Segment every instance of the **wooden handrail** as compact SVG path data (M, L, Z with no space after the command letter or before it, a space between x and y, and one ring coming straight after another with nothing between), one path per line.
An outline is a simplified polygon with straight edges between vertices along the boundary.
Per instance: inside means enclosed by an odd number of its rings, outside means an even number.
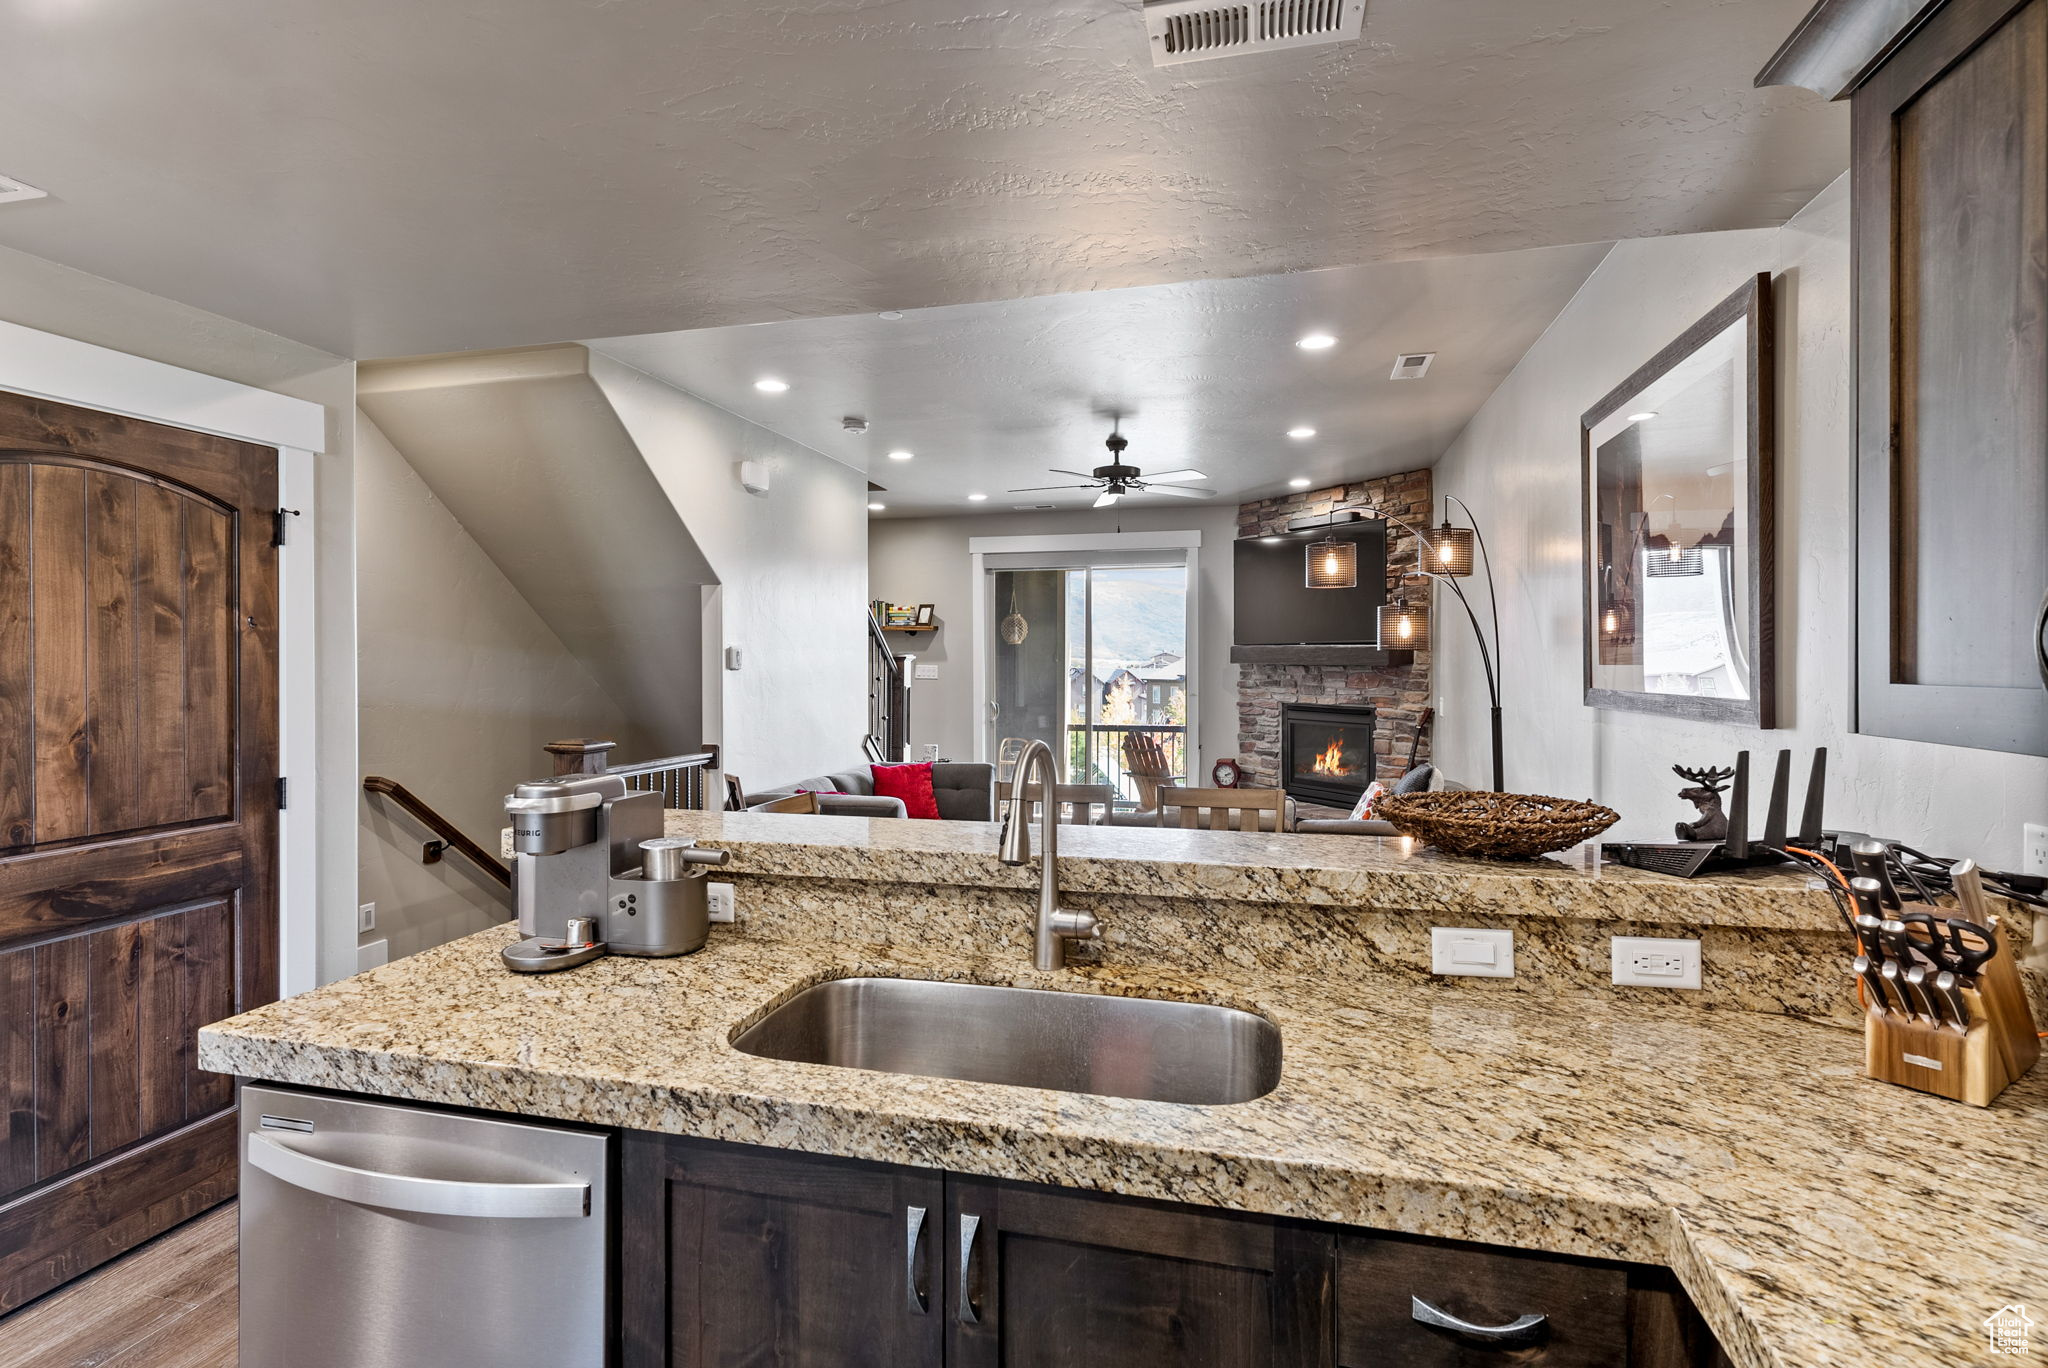
M504 863L490 854L404 786L384 776L371 775L363 778L364 791L388 797L440 838L439 844L462 854L509 889L512 884L511 871ZM440 851L431 844L427 848L432 857L423 856L423 862L431 863L438 860Z

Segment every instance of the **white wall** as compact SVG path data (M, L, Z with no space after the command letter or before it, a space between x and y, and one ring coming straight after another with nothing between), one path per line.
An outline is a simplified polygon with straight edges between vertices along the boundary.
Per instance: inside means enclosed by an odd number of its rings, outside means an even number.
M1470 502L1488 537L1501 582L1507 783L1511 789L1597 799L1623 813L1616 835L1669 839L1671 822L1692 817L1670 765L1728 762L1744 746L1767 760L1780 746L1795 748L1795 805L1809 747L1830 747L1829 824L1905 838L1926 849L2017 868L2021 821L2048 816L2048 760L1851 734L1852 369L1847 177L1842 178L1781 229L1650 239L1619 244L1436 466L1437 490ZM1780 414L1778 438L1779 572L1777 590L1780 729L1769 732L1585 708L1581 682L1579 415L1755 271L1777 273ZM1437 752L1453 775L1483 774L1486 748L1483 687L1469 634L1447 630L1439 636Z
M919 664L936 664L941 677L913 682L910 737L913 747L936 742L943 756L971 759L984 703L973 694L973 583L967 542L969 537L1184 530L1200 531L1198 618L1193 628L1198 646L1198 767L1211 758L1238 755L1237 667L1230 663L1232 572L1231 544L1236 534L1236 504L991 514L941 518L877 519L868 526L868 577L872 599L935 604L940 630L908 639L898 650L917 652Z
M323 981L355 972L356 792L353 457L354 423L354 366L342 358L195 308L13 250L0 248L0 319L130 354L319 403L327 412L328 438L313 470L319 509L316 537L317 774L293 776L293 794L311 796L318 804L319 976Z
M502 799L516 781L549 773L544 743L565 737L604 736L620 741L619 756L643 757L646 743L624 713L366 415L358 417L355 508L363 555L359 579L360 756L363 773L384 775L404 785L493 853L504 821ZM378 902L378 924L361 941L387 940L392 959L505 920L510 910L506 891L459 856L421 865L421 844L432 836L386 799L362 796L359 900Z
M705 611L705 737L722 745L724 766L755 790L858 762L866 723L866 480L860 473L592 350L588 369L673 503L718 580L714 601ZM750 494L740 486L736 468L741 460L759 460L771 471L770 493ZM715 667L725 646L741 647L744 667L735 673Z

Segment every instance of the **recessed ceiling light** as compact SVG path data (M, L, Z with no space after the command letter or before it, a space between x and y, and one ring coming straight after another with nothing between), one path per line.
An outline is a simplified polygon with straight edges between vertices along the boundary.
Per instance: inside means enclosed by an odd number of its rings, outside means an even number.
M1288 482L1291 487L1299 489L1308 487L1312 482L1308 477L1295 477Z
M913 459L914 455L911 451L903 449L895 449L888 452L888 459L901 462Z
M771 377L764 377L754 381L754 388L758 391L769 394L778 394L786 392L790 387L787 381Z
M888 321L897 321L903 318L903 312L898 310L887 310L879 313L878 317L883 320Z
M885 511L886 505L879 502L871 502L866 505L869 512Z
M1659 416L1658 411L1646 410L1628 415L1626 419L1627 423L1635 423L1649 421Z
M1316 351L1328 349L1336 345L1337 339L1328 333L1314 332L1299 338L1295 345L1302 350Z
M966 496L968 500L974 502L985 501L988 497L986 493L975 492Z
M1286 434L1290 438L1298 440L1305 440L1316 436L1316 430L1313 426L1301 425L1289 429Z

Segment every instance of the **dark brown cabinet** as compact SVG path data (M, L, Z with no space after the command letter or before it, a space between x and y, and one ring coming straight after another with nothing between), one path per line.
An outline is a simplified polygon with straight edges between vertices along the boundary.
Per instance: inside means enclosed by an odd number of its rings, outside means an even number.
M898 1167L628 1132L621 1148L621 1314L624 1368L1326 1368L1709 1368L1725 1363L1698 1316L1666 1271Z
M940 1253L944 1179L931 1171L628 1133L622 1148L622 1316L625 1368L855 1368L938 1368L943 1359L945 1317Z
M1857 728L1865 733L2048 756L2048 325L2048 0L1947 0L1854 88L1852 189L1858 407Z
M949 1363L956 1368L1080 1368L1084 1365L1172 1365L1178 1368L1319 1368L1330 1363L1331 1236L1296 1223L980 1179L954 1178L948 1181L948 1225L956 1288L949 1304Z

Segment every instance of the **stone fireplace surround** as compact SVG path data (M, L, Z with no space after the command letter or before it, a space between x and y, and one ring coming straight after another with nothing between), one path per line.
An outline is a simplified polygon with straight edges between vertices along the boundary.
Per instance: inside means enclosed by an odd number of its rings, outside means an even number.
M1340 665L1272 662L1239 665L1239 760L1247 787L1280 787L1281 712L1283 703L1370 704L1378 710L1375 762L1376 777L1390 785L1403 773L1420 715L1429 702L1430 652L1418 651L1411 664L1372 669ZM1419 470L1244 504L1239 509L1236 534L1241 537L1284 532L1290 519L1321 514L1354 504L1373 503L1417 527L1429 526L1433 509L1431 471ZM1388 544L1388 578L1416 564L1418 547L1412 534L1390 524ZM1431 745L1424 739L1418 763L1428 760Z

